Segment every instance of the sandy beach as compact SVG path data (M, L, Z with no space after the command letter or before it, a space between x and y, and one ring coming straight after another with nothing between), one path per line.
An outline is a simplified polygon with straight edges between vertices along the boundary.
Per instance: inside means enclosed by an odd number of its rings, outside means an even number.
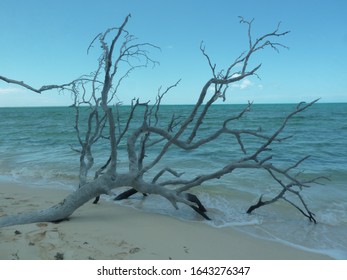
M178 260L227 259L252 259L256 260L265 259L295 260L299 259L331 259L327 256L304 251L275 242L259 239L230 228L214 228L201 222L187 222L160 214L146 213L127 207L117 205L102 200L98 205L87 203L75 212L69 220L59 224L49 223L41 223L13 226L0 229L0 259L4 260L19 259L23 260L32 259L73 259L86 260L91 259L160 260L174 259ZM0 182L0 216L47 207L62 200L69 192L64 190L32 187L25 187L15 183Z

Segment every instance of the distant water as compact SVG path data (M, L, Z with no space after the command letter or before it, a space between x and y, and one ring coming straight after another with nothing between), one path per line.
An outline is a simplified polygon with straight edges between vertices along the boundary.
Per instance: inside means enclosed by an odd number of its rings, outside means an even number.
M306 249L325 253L337 259L347 259L347 103L339 104L316 104L290 121L284 132L284 136L294 135L291 139L273 146L274 157L272 161L280 166L289 165L306 155L311 155L310 159L303 163L298 171L305 171L308 176L327 176L331 181L324 181L325 185L316 185L302 192L310 209L316 214L317 226L311 223L295 209L283 201L258 209L251 216L245 213L248 207L263 194L267 197L278 188L265 173L252 170L241 170L198 187L194 191L208 208L208 213L212 219L211 226L220 227L232 226L259 237L276 240ZM0 175L3 180L14 180L24 184L75 189L78 179L79 156L69 146L78 147L74 127L74 110L70 108L0 108ZM165 159L160 163L160 167L172 166L179 172L185 172L186 176L193 176L220 168L222 164L242 156L234 139L223 137L211 145L204 146L197 151L183 152L172 148ZM295 105L254 105L251 111L239 122L234 123L235 128L257 128L261 126L264 133L270 132L280 125L285 115L294 109ZM183 206L177 212L162 197L150 196L144 200L139 194L120 203L148 211L163 213L191 221L202 220L189 207ZM240 105L215 105L207 117L199 134L201 138L219 127L226 116L237 114L244 106ZM162 106L160 113L163 122L170 120L172 114L186 116L192 108L191 106ZM106 141L102 147L95 150L95 166L99 167L108 158ZM120 168L126 171L127 165L125 151L125 144L118 160ZM255 144L250 138L247 144L250 153ZM124 106L121 111L122 120L130 107ZM149 153L147 160L152 157Z

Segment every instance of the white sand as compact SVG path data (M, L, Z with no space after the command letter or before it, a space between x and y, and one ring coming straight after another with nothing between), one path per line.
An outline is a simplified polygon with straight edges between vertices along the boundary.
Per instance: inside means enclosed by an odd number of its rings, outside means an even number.
M231 228L217 229L200 222L186 222L170 217L159 214L144 213L140 211L101 200L97 205L87 203L75 212L68 221L57 224L47 223L13 226L0 229L0 259L55 259L59 258L68 259L156 259L160 260L171 259L312 259L330 259L328 256L307 252L278 243L254 238ZM63 190L26 187L13 183L0 183L0 216L46 207L58 202L64 198L68 192Z

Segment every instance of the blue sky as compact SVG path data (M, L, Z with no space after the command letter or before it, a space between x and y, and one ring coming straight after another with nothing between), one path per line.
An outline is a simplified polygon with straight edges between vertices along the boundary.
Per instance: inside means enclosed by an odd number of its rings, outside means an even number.
M154 100L159 86L167 87L182 78L180 85L167 96L164 103L171 104L191 104L195 102L203 85L210 77L210 69L199 49L201 40L205 42L206 50L219 69L225 68L248 46L246 26L239 24L238 15L250 19L255 18L253 26L254 38L264 33L273 31L281 20L281 31L291 30L287 36L280 38L280 42L288 46L290 50L282 49L279 54L269 48L255 55L252 65L263 64L258 73L261 79L253 77L232 86L227 98L227 103L242 103L252 100L256 103L293 103L321 98L321 102L347 102L347 1L343 0L316 1L308 0L275 1L271 0L161 0L101 0L95 1L83 0L62 0L58 1L36 0L0 0L0 75L23 81L37 87L47 84L65 83L94 70L96 66L97 47L90 56L86 54L87 47L96 34L112 26L119 26L129 12L132 16L126 29L144 42L150 42L160 47L161 51L152 51L151 56L161 63L158 67L139 70L126 80L118 97L127 104L133 97L139 97L143 100ZM0 81L0 107L13 106L58 106L73 104L70 94L59 94L54 91L39 95Z

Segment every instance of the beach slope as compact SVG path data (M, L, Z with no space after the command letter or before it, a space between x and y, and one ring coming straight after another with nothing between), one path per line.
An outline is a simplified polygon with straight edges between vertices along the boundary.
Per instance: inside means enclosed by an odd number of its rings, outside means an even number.
M98 205L87 203L75 212L69 220L58 224L50 223L40 223L7 227L0 229L0 259L4 260L17 259L114 259L139 260L154 259L159 260L176 259L180 260L191 259L197 260L210 259L277 259L281 260L290 259L331 259L325 255L308 252L275 242L259 239L230 228L214 228L201 222L193 222L183 221L160 214L146 213L127 207L117 205L102 200ZM50 206L60 201L67 195L68 191L56 189L31 187L22 186L16 183L0 182L0 216L17 213Z

